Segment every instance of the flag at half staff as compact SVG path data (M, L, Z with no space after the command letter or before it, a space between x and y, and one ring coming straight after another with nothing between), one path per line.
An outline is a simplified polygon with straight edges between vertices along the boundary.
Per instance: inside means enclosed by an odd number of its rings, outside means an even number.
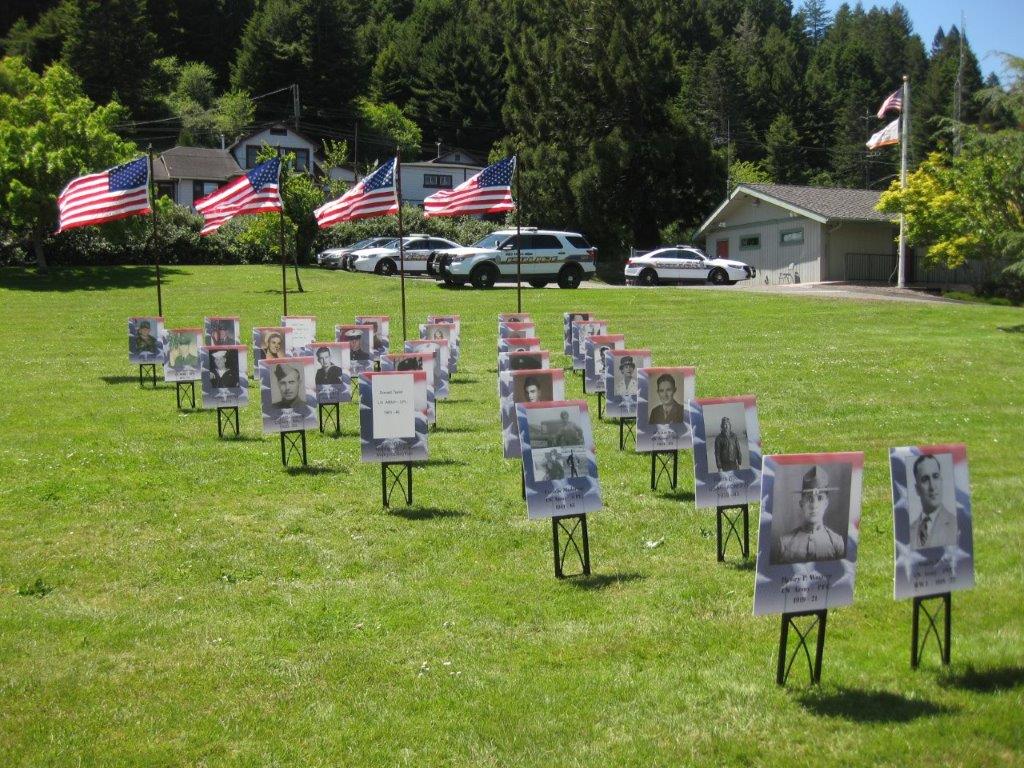
M128 163L100 172L79 177L68 183L57 199L59 218L59 233L73 228L104 223L136 215L145 215L151 212L149 201L149 169L147 157L141 157Z
M516 159L514 155L491 165L453 189L439 191L427 197L424 201L424 216L456 216L476 214L487 214L508 212L516 208L511 192L511 181L515 169Z
M327 202L313 213L320 228L326 228L342 222L358 219L376 217L398 213L399 207L395 175L398 167L397 158L393 158L380 166L337 199Z
M204 218L204 225L200 232L202 236L211 234L228 221L237 216L283 211L279 187L280 159L275 157L256 166L246 173L233 179L210 194L194 202L194 207Z
M867 148L873 150L884 146L898 144L900 141L899 135L900 129L900 119L898 118L874 134L866 143Z
M903 95L901 87L887 97L882 104L877 114L877 118L883 118L888 112L893 111L900 112L902 108Z

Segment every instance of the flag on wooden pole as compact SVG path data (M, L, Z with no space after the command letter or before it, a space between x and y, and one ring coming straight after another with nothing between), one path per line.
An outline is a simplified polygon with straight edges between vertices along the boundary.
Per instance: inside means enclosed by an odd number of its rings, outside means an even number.
M320 228L326 228L346 221L397 214L399 210L398 195L396 188L397 156L381 165L340 197L326 203L314 211L314 215Z
M202 236L211 234L236 216L276 212L281 212L283 208L279 190L280 159L275 157L256 166L247 173L237 177L203 198L194 202L194 207L204 218L204 225L200 232Z
M511 183L516 164L516 157L512 156L489 166L453 189L439 191L424 199L424 217L503 213L516 209L511 192Z
M101 224L137 215L150 214L149 191L149 163L147 157L141 157L128 163L100 172L79 177L68 183L57 199L59 218L58 232L84 226Z

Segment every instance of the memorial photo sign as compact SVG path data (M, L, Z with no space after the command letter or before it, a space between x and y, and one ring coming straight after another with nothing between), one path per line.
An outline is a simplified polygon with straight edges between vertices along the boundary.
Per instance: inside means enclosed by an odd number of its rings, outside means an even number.
M425 340L444 341L448 342L449 356L449 375L456 373L459 355L458 340L458 328L454 324L446 323L428 323L419 325L420 338Z
M962 444L945 444L890 448L890 465L892 484L895 553L894 598L923 597L974 587L973 527L966 447Z
M761 497L761 441L755 395L718 398L696 398L686 402L693 440L696 507L702 508L756 503Z
M199 349L202 345L203 328L177 328L166 331L167 352L164 364L164 377L165 381L181 382L200 381L201 377L199 361Z
M560 369L551 369L510 371L500 382L499 398L502 428L504 458L518 458L521 454L515 406L518 403L531 403L563 400L565 396L564 371Z
M389 353L381 356L381 371L425 371L426 386L422 387L425 391L423 402L417 400L417 409L421 410L427 420L428 424L436 423L436 399L434 383L435 352L418 352L414 353ZM417 389L417 394L421 390Z
M431 352L434 356L434 379L435 399L444 400L449 396L449 351L447 341L441 340L436 341L421 339L412 339L405 342L405 352Z
M373 368L375 344L373 326L368 324L337 324L335 328L335 340L350 343L350 358L352 374L355 375Z
M499 354L517 351L525 351L529 350L540 349L541 345L540 339L536 337L529 337L516 339L508 338L499 338L498 343L498 350Z
M163 318L158 316L128 318L129 363L139 365L152 365L165 362Z
M695 397L695 367L641 367L638 373L638 385L636 439L636 452L673 451L689 449L693 446L692 436L685 404Z
M417 388L427 389L426 373L422 371L365 372L360 375L360 407L361 461L391 463L425 461L428 457L427 446L427 421L417 407Z
M501 340L513 339L530 338L537 337L536 328L534 322L503 322L499 324L499 351L501 351Z
M289 351L292 347L287 338L293 333L293 329L283 326L275 326L273 327L254 327L252 331L252 340L254 360L257 366L260 360L267 358L282 358L290 355Z
M354 322L358 325L368 325L372 327L373 331L373 345L371 357L376 361L380 360L381 355L388 353L390 350L390 320L389 316L375 316L357 315Z
M510 371L517 370L538 370L550 368L549 361L550 354L547 350L534 349L536 350L519 351L507 353L498 353L498 376L497 380L499 399L504 391L510 391L510 386L503 389L503 382L507 384L511 383Z
M247 348L243 345L200 346L200 359L202 399L203 408L208 409L245 406L248 402L248 388L246 352Z
M621 350L625 348L625 336L621 334L605 334L603 335L591 335L585 341L584 350L584 376L587 392L605 392L605 353L614 350Z
M502 323L514 323L533 322L532 318L530 313L523 313L500 313L498 316L499 325Z
M531 403L519 403L516 407L517 422L522 446L522 458L528 515L531 519L556 517L594 512L602 507L595 452L587 404L584 400Z
M586 321L572 321L572 369L583 371L585 367L586 339L592 335L606 335L608 331L608 322L603 320L590 320Z
M260 380L263 432L267 434L318 428L317 396L314 382L316 365L313 357L288 357L284 358L265 358L258 363L258 372Z
M313 342L311 348L316 364L314 379L313 378L317 404L330 404L351 402L352 396L350 346L347 342Z
M313 316L281 316L281 325L292 330L287 339L287 355L292 356L308 356L311 352L311 346L316 338L317 318Z
M828 609L852 603L858 548L864 454L859 452L771 455L764 457L761 485L761 502L754 600L754 616Z
M576 321L588 321L595 318L595 314L588 312L567 312L563 314L563 353L566 355L571 355L573 350L573 340L572 323Z
M236 316L210 316L204 318L204 340L206 346L229 346L243 344L240 329L240 319Z
M646 349L611 349L606 354L605 377L605 413L610 418L635 418L637 414L637 407L639 390L638 369L651 366L651 351Z

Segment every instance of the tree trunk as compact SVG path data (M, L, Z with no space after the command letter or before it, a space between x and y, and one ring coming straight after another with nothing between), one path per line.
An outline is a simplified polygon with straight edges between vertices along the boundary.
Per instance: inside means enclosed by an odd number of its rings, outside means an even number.
M296 250L293 254L294 270L296 278L297 288L299 292L304 292L304 289L302 285L299 270L297 247Z
M48 266L45 253L43 246L43 242L45 236L41 230L34 230L32 234L32 244L38 270L43 273L48 272Z

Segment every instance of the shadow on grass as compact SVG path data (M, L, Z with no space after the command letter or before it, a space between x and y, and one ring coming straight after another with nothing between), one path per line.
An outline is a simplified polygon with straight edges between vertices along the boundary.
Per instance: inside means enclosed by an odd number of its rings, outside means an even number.
M60 292L80 291L99 291L156 287L156 272L152 266L108 266L104 267L63 267L51 269L49 273L39 273L32 269L20 268L0 268L0 286L10 290ZM167 277L182 274L182 270L171 267L161 266L161 281L166 282Z
M938 682L944 687L958 688L980 693L989 693L1012 689L1024 684L1024 667L1016 666L1010 666L991 669L976 669L970 666L966 670L942 677Z
M751 558L752 559L733 561L726 560L724 564L734 570L741 571L753 571L755 568L755 560Z
M412 506L414 507L396 508L390 508L386 510L387 514L409 520L423 520L464 517L466 513L462 511L445 508Z
M464 377L458 374L457 373L457 378L451 380L453 384L476 384L479 380L475 377Z
M924 717L931 717L950 713L956 710L947 706L925 700L905 697L901 694L885 691L866 691L848 688L840 688L834 693L808 693L798 696L797 701L805 708L818 715L843 718L853 722L864 723L905 723Z
M663 499L676 501L691 502L695 501L695 496L692 491L676 489L678 490L670 491L658 492L658 497Z
M259 437L243 434L237 435L237 436L227 433L222 437L218 437L217 440L227 443L248 443L265 442L263 437Z
M1005 332L1012 333L1024 333L1024 324L1020 325L1008 326L999 326L998 329Z
M140 385L138 374L133 375L108 375L99 377L104 383L113 385L120 384L134 384L141 389L148 390L157 390L172 389L174 386L166 386L167 383L158 379L156 387L152 386L152 379L146 376L144 385Z
M478 428L443 427L435 427L430 430L433 433L464 434L468 434L483 431Z
M623 573L601 574L586 576L569 577L568 583L579 589L598 591L614 585L623 584L644 580L646 576L637 572L627 572Z
M427 467L440 466L467 466L466 462L461 461L449 458L443 459L429 459L426 465Z
M332 475L341 473L348 474L347 470L343 470L333 467L311 465L307 466L290 466L284 468L287 474L294 476L309 475L309 476L324 475Z

